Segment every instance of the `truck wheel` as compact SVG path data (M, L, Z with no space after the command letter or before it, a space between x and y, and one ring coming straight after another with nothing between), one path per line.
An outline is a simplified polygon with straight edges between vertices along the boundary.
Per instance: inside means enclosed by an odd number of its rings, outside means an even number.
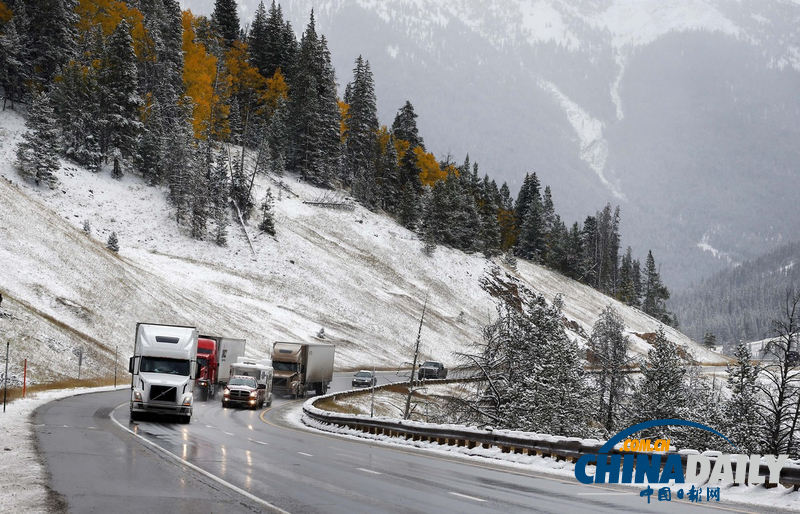
M181 416L180 419L180 423L183 424L189 424L191 420L191 416Z
M140 416L140 414L131 410L130 413L130 420L133 421L137 421L141 419Z
M208 401L209 397L209 388L205 387L202 387L200 392L200 396L202 401Z
M267 407L271 407L272 405L273 396L271 392L270 394L267 403Z

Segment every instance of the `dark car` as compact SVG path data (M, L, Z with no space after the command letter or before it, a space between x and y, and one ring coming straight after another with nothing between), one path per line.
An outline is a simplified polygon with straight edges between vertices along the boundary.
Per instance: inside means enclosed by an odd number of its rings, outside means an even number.
M441 362L427 361L420 366L418 373L418 379L444 379L447 375L447 369Z
M372 371L365 370L361 370L356 373L353 377L352 382L352 387L371 387L375 386L377 382L377 378Z

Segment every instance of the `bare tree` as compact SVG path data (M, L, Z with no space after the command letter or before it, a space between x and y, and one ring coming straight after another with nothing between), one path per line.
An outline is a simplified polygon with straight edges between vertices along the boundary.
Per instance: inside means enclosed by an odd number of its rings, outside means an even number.
M799 453L795 433L800 416L800 372L797 368L797 355L800 332L800 292L796 292L792 289L787 289L780 317L773 320L773 330L775 337L765 346L765 361L762 374L763 380L758 382L758 388L763 395L762 416L766 427L763 452L770 454L788 454L795 456Z

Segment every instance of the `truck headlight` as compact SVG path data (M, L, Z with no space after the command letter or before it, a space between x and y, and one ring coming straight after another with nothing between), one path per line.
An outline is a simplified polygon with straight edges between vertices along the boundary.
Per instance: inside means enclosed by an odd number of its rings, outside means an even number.
M133 396L133 401L136 402L142 402L142 392L140 391L134 391Z
M226 387L223 391L223 396L228 397L230 394L230 390Z
M256 398L258 394L257 391L251 391L250 393L250 397L252 398Z
M190 395L184 397L182 405L185 406L191 406L192 404L192 396Z

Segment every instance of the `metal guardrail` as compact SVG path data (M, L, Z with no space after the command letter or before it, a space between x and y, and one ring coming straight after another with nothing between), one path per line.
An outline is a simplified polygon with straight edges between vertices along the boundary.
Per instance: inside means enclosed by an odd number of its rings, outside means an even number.
M368 434L402 438L408 440L434 442L439 444L470 448L480 447L487 448L496 447L505 453L550 457L558 461L576 462L582 455L597 454L605 442L591 439L522 433L503 430L479 429L472 427L461 427L385 418L372 418L362 415L346 414L326 411L313 405L323 399L334 399L370 393L371 388L329 394L313 398L304 403L303 410L304 414L317 422L349 428ZM800 488L800 466L792 464L781 468L779 483L796 491ZM462 379L425 380L424 383L439 384L462 382ZM759 467L759 475L769 478L769 467L762 462ZM689 453L678 452L685 467ZM712 462L712 469L717 452L705 452ZM640 454L637 452L621 452L615 449L610 455L621 454ZM393 383L374 387L380 389L403 383ZM731 462L732 474L736 475L736 462ZM770 484L765 482L765 487L774 487L778 484ZM677 453L672 451L663 454L668 455ZM414 381L418 386L424 382ZM667 459L662 458L662 467Z

